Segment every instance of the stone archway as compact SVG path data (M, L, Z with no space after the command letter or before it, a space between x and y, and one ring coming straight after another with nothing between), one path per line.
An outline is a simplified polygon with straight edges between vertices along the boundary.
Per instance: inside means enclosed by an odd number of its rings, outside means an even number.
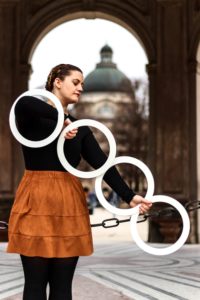
M80 11L82 7L77 7L76 11L72 10L65 14L64 11L58 11L57 14L53 10L48 11L44 11L44 13L37 16L34 21L35 23L31 28L27 30L23 42L23 47L21 55L21 60L25 62L29 62L33 52L35 48L39 42L44 36L47 33L56 26L68 21L73 20L80 19L78 18L93 19L98 18L108 20L120 25L129 31L137 38L147 55L149 61L155 61L155 50L154 46L150 37L150 32L148 32L148 28L141 28L141 27L137 19L131 19L128 12L123 16L117 13L113 7L108 8L105 12L101 11ZM67 8L67 2L66 5Z
M22 61L27 61L27 73L30 72L29 68L31 68L31 58L33 54L35 49L40 42L43 37L51 30L64 22L75 20L80 19L78 18L93 19L98 18L111 21L123 27L129 31L138 41L145 52L148 58L152 61L154 61L155 51L152 42L149 37L147 32L145 33L144 29L139 27L137 20L134 20L134 24L131 24L131 26L121 18L117 17L113 14L105 13L97 11L93 12L81 11L83 12L75 12L71 14L62 15L57 19L52 21L52 23L48 23L51 18L47 13L42 19L42 23L40 28L36 27L32 27L25 37L22 55ZM138 33L136 32L137 28L140 28ZM147 70L150 70L149 63ZM140 35L143 30L143 33L140 37ZM27 78L28 80L28 75ZM151 89L151 84L150 87Z
M45 0L36 1L13 0L8 1L2 0L0 4L0 39L3 41L0 46L0 59L1 67L0 72L1 88L0 95L1 99L0 122L0 159L1 163L0 176L0 204L7 212L12 202L14 193L22 170L22 164L19 158L19 149L11 135L7 123L9 111L13 101L22 91L26 90L30 69L30 61L31 53L44 34L57 24L67 20L83 17L88 18L105 18L118 23L137 35L146 51L149 62L147 68L149 76L150 112L149 164L156 180L156 193L170 195L184 203L196 195L196 176L194 170L195 164L193 148L195 140L190 138L194 131L191 119L195 112L194 108L190 107L191 103L195 103L194 86L188 76L189 61L194 60L195 56L189 57L188 50L188 44L192 42L189 38L192 34L191 29L195 32L199 30L198 20L200 13L200 7L196 0L153 1L87 0L80 0L76 1L70 0L51 1ZM165 234L169 235L166 223ZM2 213L7 219L8 213ZM192 241L196 241L194 232ZM188 9L189 14L185 13Z

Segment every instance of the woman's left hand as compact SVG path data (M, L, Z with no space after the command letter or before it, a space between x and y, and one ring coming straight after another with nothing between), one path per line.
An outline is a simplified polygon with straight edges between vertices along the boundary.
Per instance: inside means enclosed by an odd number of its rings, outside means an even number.
M71 130L65 134L65 139L72 139L77 135L78 129L79 128L74 128L76 129ZM66 126L70 124L71 122L68 118L64 121L64 125Z
M151 201L146 199L139 195L135 195L132 199L129 205L130 205L131 208L133 208L137 206L138 205L140 205L139 212L142 214L146 213L151 207L152 206L152 202Z

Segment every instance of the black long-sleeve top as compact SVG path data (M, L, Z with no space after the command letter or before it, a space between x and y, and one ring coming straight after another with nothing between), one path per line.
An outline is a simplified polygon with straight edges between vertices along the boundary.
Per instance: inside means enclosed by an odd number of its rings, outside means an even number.
M18 101L15 108L15 112L18 129L25 138L35 141L43 139L50 135L55 128L58 117L57 109L37 98L30 96L25 96ZM88 126L79 127L76 137L72 139L66 139L64 146L64 151L66 158L71 165L76 168L81 160L81 157L87 161L94 169L101 167L106 161L107 157L101 149L92 132ZM66 171L60 162L57 155L57 146L58 136L55 140L46 146L38 148L31 148L22 145L23 155L24 155L25 167L28 170L43 170ZM112 167L105 174L104 179L111 188L124 200L129 203L135 194L127 185L121 177L116 168ZM65 119L68 117L72 122L77 120L70 115L69 116L65 115Z

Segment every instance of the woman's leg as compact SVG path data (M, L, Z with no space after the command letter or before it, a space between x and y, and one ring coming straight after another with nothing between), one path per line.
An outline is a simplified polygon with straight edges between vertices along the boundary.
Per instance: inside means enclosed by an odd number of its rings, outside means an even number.
M48 269L49 260L48 258L36 257L29 257L21 255L21 257L24 273L25 279L25 283L23 296L23 300L46 300L47 298L46 294L46 290L48 279Z
M69 257L65 258L51 258L50 261L49 279L50 291L49 300L71 300L72 298L72 281L75 269L78 261L78 257Z

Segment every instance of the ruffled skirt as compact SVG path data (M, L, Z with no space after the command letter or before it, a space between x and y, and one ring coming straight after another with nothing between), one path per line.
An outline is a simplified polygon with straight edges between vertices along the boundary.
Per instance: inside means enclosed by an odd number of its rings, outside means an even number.
M66 257L90 255L93 251L93 247L89 215L86 201L83 189L79 179L69 173L56 171L30 171L26 170L17 190L15 200L11 212L9 222L9 240L7 250L10 253L17 253L28 256L51 257Z

